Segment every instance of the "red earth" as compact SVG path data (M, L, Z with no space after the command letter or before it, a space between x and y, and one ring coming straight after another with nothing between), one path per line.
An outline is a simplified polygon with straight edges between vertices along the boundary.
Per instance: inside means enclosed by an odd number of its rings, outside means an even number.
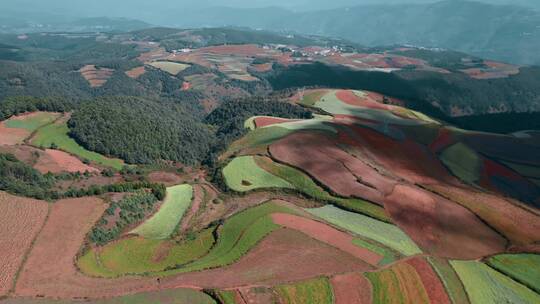
M386 198L385 208L395 223L410 236L421 249L426 253L441 257L453 259L477 259L489 255L504 252L507 244L507 240L477 218L477 216L465 208L432 193L412 186L397 185L391 195Z
M254 121L257 128L259 128L271 125L287 122L296 121L296 120L287 119L283 118L273 117L256 117Z
M82 172L80 173L88 172L92 173L99 172L99 170L95 168L85 164L77 158L65 152L59 150L47 149L40 157L34 168L44 174L48 172L54 173L69 172Z
M23 141L31 135L31 134L28 130L15 128L9 128L3 123L5 122L1 122L0 125L0 145L15 145L23 143Z
M387 169L391 167L391 174L395 175L412 183L417 183L428 184L443 181L449 183L454 183L458 181L451 176L447 170L441 163L437 157L424 146L409 139L401 141L393 139L374 130L356 125L348 123L344 125L348 128L339 133L339 140L344 143L351 145L367 154L374 162Z
M420 277L426 291L429 297L430 303L445 304L450 304L452 303L447 293L443 284L437 274L429 263L423 258L412 258L404 262L414 267L416 271Z
M368 304L372 303L372 286L368 279L358 273L351 273L347 274L337 275L330 279L335 299L335 304Z
M44 201L17 197L0 191L0 203L2 206L2 212L0 212L0 230L2 234L0 237L0 297L6 295L13 285L18 271L22 264L36 236L42 227L46 219L49 205Z
M268 148L273 158L297 168L307 173L329 188L333 192L345 197L357 197L381 203L387 193L390 193L395 183L361 160L340 149L331 138L320 132L296 132L276 142Z
M272 218L275 224L299 231L307 235L312 238L330 245L354 256L364 261L373 266L377 266L380 261L382 260L383 256L355 245L353 243L354 238L346 233L338 230L326 224L309 219L293 215L280 213L278 214L272 214Z
M441 127L439 131L437 138L429 145L429 149L434 153L437 153L442 151L446 148L455 143L455 141L452 136L452 131L445 127Z
M131 78L136 79L143 75L146 71L144 66L139 67L135 68L134 68L130 70L125 72L127 76Z

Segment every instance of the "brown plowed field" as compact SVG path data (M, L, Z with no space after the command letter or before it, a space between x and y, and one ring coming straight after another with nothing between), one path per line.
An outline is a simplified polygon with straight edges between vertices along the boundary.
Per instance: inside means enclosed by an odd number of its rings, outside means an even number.
M333 290L335 300L335 304L368 304L372 303L372 287L370 282L363 275L356 273L348 273L350 274L337 275L330 279Z
M328 225L309 219L293 215L277 213L279 214L272 214L272 218L275 223L282 226L299 231L317 240L330 245L350 254L364 261L373 266L377 266L383 257L380 255L360 247L353 244L353 237L343 232L333 228Z
M346 126L351 131L346 134L342 132L345 138L341 140L348 144L354 145L356 148L366 152L379 164L386 168L390 169L392 173L412 183L421 183L426 184L435 183L441 181L455 184L456 180L448 172L435 155L430 152L427 148L409 139L402 141L395 140L371 129L348 124Z
M382 102L382 95L376 95L372 93L373 95L366 94L364 97L360 97L352 91L348 90L341 90L336 92L336 97L340 100L347 104L354 106L390 111L393 110L391 106L378 102L380 96Z
M18 271L35 237L41 228L46 218L48 210L48 204L43 201L17 197L0 191L0 285L0 297L6 294L12 287Z
M181 231L186 231L190 227L190 223L191 221L197 213L199 209L200 208L204 198L204 194L203 190L200 185L194 185L193 188L193 198L191 203L191 207L188 211L186 215L183 217L181 225Z
M173 288L187 284L202 286L209 288L229 288L241 286L255 286L259 285L272 286L289 282L299 281L325 275L330 276L335 274L353 271L366 271L372 268L368 265L356 258L333 247L313 239L298 231L282 228L271 233L246 255L233 265L218 269L172 277L162 279L162 285L167 288Z
M420 277L423 285L429 297L430 303L443 304L451 304L451 302L443 284L434 270L430 264L423 258L414 258L404 262L414 267L416 271Z
M256 117L254 121L257 128L259 128L271 125L287 122L293 121L297 121L295 120L287 119L283 118L273 117Z
M345 152L336 146L330 138L320 133L314 132L297 132L278 141L270 146L269 151L274 158L280 161L301 169L309 174L337 194L347 197L357 197L366 199L375 202L382 202L385 194L390 193L395 182L383 176L373 168L362 161Z
M436 256L455 259L476 259L496 253L504 252L506 245L506 240L478 219L473 213L459 205L429 192L412 186L398 185L386 200L385 207L396 224L406 232L425 252Z
M15 289L15 296L26 296L30 297L41 296L67 299L77 297L102 298L155 290L183 287L190 288L233 288L249 285L274 285L292 281L303 280L322 275L332 275L349 271L365 271L371 269L369 265L335 248L310 238L299 232L283 228L272 233L235 264L223 268L162 278L159 283L154 277L126 277L118 279L108 279L90 278L80 274L74 265L75 258L87 232L99 218L106 207L99 199L93 198L63 200L55 203L48 220L38 237L20 276Z
M145 67L143 66L135 68L134 68L130 70L125 72L128 77L135 79L139 78L142 75L146 72Z
M95 172L99 172L99 170L95 168L85 164L77 158L65 152L59 150L47 149L41 156L38 160L34 167L34 168L44 174L48 172L54 173L67 172L79 172L83 173L87 171L92 173Z
M521 207L519 202L513 202L508 198L503 198L490 194L481 192L468 188L451 186L444 184L430 185L429 189L461 205L475 213L476 215L511 241L515 245L523 245L540 242L540 216Z
M0 123L0 145L15 145L23 143L23 141L31 135L31 133L27 130L23 129L9 128L7 128L4 122Z
M83 77L87 80L92 88L100 87L105 84L115 71L114 69L102 68L98 68L94 65L87 65L82 67L79 71Z
M157 171L150 173L148 176L148 180L153 183L162 183L168 186L171 186L181 184L183 181L183 179L174 173L161 171Z

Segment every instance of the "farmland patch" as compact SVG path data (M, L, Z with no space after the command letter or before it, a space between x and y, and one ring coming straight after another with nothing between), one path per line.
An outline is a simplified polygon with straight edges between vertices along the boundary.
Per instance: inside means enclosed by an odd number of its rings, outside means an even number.
M360 236L368 238L378 242L406 255L412 255L419 254L422 252L415 243L402 231L396 226L373 219L363 215L346 211L330 206L326 206L315 209L305 209L310 213L332 224L352 232Z
M189 185L181 185L167 188L167 194L163 204L156 214L155 214L141 225L132 231L130 233L139 235L147 239L152 239L156 240L167 239L172 234L179 224L184 214L189 207L193 197L193 188Z
M253 156L243 156L233 159L223 170L223 174L228 187L235 191L242 192L263 188L294 188L291 184L284 180L265 171L258 166Z

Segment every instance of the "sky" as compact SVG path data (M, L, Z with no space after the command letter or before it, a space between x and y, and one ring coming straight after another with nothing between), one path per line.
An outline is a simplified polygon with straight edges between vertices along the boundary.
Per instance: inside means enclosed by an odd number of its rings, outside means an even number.
M335 0L331 1L323 0L198 0L74 0L0 0L0 16L27 20L31 19L56 18L64 18L109 17L121 17L142 20L154 24L160 24L161 17L168 20L177 18L181 19L183 14L187 14L191 11L199 11L209 7L223 6L239 8L279 7L294 11L313 10L318 10L369 4L423 3L436 2L440 0ZM495 4L507 3L534 6L540 9L540 0L478 0L485 2ZM445 0L449 1L463 1L461 0Z

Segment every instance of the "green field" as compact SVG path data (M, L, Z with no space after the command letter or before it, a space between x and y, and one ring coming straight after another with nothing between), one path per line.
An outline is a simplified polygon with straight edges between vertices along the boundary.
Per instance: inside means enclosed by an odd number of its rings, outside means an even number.
M41 127L42 127L53 122L60 117L61 114L57 113L45 112L38 112L31 114L33 115L29 117L25 117L22 119L10 119L5 122L6 127L11 128L24 129L33 132Z
M196 238L182 243L177 243L173 241L150 240L138 237L132 237L108 244L99 250L91 249L78 260L78 265L82 272L88 275L99 277L116 277L129 274L136 274L141 275L147 273L162 271L169 267L173 267L191 262L202 256L208 252L214 243L213 232L210 228L199 233ZM160 258L155 260L159 254Z
M312 119L302 120L297 121L285 122L279 124L278 126L292 131L307 130L315 130L328 132L332 133L337 134L337 130L330 124L328 119L321 119L316 118ZM268 126L264 128L272 127Z
M460 279L455 271L450 264L446 259L432 257L428 257L427 259L441 280L444 286L446 291L453 303L467 304L470 303L468 297L466 293L463 285Z
M410 119L406 119L395 115L389 111L366 108L350 105L337 98L336 93L337 91L333 90L322 96L320 100L315 103L314 107L318 108L328 113L335 115L348 115L371 120L390 123L398 125L416 125L425 124L426 122L420 120Z
M536 254L503 254L491 257L487 260L487 264L539 293L540 293L540 255Z
M184 214L190 205L193 197L193 189L191 185L179 185L177 186L167 188L167 192L165 200L163 204L156 214L155 214L141 225L132 231L131 233L139 235L147 239L151 239L160 240L169 238L180 222Z
M190 66L191 65L174 62L164 61L156 61L158 62L154 62L150 63L150 65L156 68L164 71L174 76L175 76L186 69L190 67Z
M500 303L540 303L540 295L499 272L482 263L474 261L451 261L450 263L457 273L464 285L470 300L471 304Z
M217 295L222 304L237 304L235 297L236 293L233 291L221 291L217 292Z
M228 187L233 190L239 192L245 192L257 189L268 188L294 188L291 184L284 180L267 172L259 167L256 163L253 156L244 156L233 159L223 170L223 176Z
M445 165L455 176L468 183L472 184L478 181L480 177L481 166L481 160L475 151L466 146L465 144L457 143L446 149L441 153L440 158Z
M401 230L397 226L379 221L361 214L354 213L342 210L332 206L324 206L324 207L313 209L305 209L310 213L332 224L347 230L365 238L371 239L403 254L409 256L422 253L416 244Z
M365 275L371 283L373 288L373 304L406 303L412 303L419 304L423 303L428 304L430 303L429 298L421 279L414 267L405 263L397 263L390 267L376 272L371 272L365 273Z
M259 206L248 209L229 218L225 222L218 232L218 241L209 253L209 254L183 268L178 269L161 273L163 275L171 275L177 273L189 272L218 267L228 265L236 261L244 255L269 233L281 227L273 223L269 215L273 213L295 213L291 209L271 202Z
M327 92L327 90L318 90L320 91L309 92L303 96L302 100L299 101L299 103L306 106L313 107Z
M354 245L367 249L384 257L383 259L377 264L381 266L389 264L398 260L402 257L400 254L386 247L375 244L362 239L354 239L353 242Z
M321 304L330 304L334 302L334 298L331 286L327 278L319 278L294 284L277 286L275 289L279 295L282 301L281 303L292 304L310 304L314 303Z
M68 136L69 130L66 121L57 121L59 122L45 126L37 131L31 142L32 145L44 148L50 148L55 145L59 149L79 157L104 166L113 168L120 170L124 165L123 161L118 159L113 159L107 158L100 154L93 152L87 150L81 146L74 140Z
M77 303L100 304L146 304L150 303L155 304L216 304L216 302L208 295L202 292L191 289L171 289L152 292L141 293L108 299L101 300L85 301L63 300L42 299L28 298L19 298L7 299L0 302L3 304L70 304Z
M256 157L255 160L258 166L272 174L285 180L291 184L295 189L315 199L336 204L336 205L344 207L349 210L365 214L372 217L388 222L392 221L386 214L383 208L371 203L358 199L346 199L335 197L331 195L313 181L309 176L297 169L277 163L266 157Z

